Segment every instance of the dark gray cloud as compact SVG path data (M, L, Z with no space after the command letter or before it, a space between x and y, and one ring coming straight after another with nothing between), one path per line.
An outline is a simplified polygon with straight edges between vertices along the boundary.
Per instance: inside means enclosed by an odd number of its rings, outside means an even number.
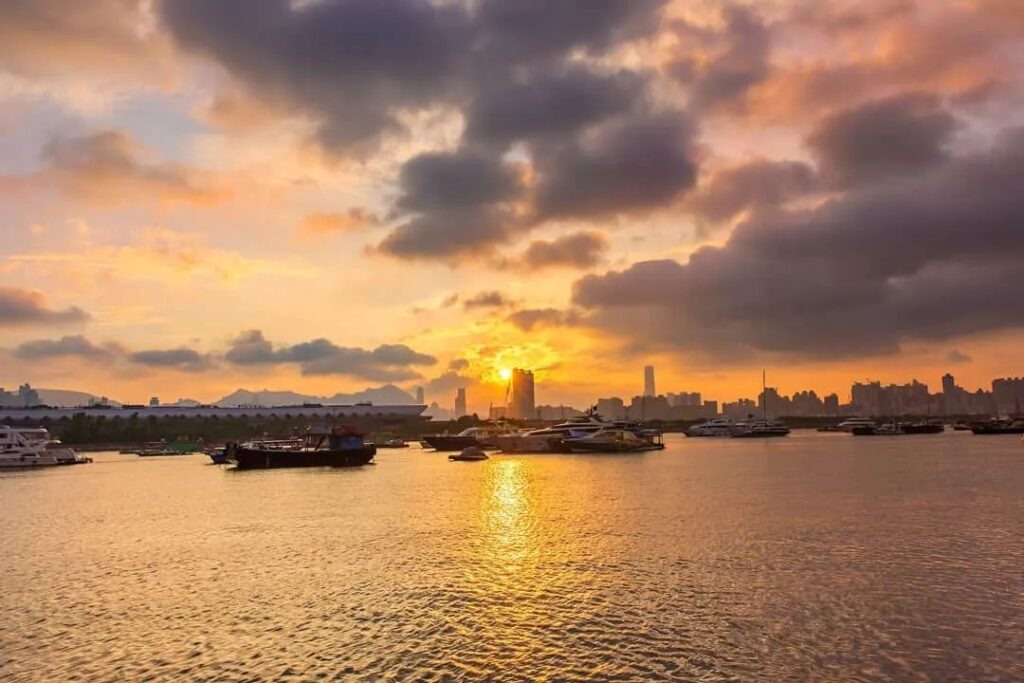
M429 2L425 0L327 0L297 4L286 0L166 0L160 4L162 18L180 45L216 60L260 97L313 116L320 124L319 139L330 147L344 149L370 142L384 132L401 129L396 113L401 109L421 110L438 103L461 106L478 84L506 78L520 68L536 68L560 62L573 50L601 51L620 41L655 29L664 0L487 0L474 4Z
M394 113L401 107L422 108L451 98L468 63L465 51L473 35L468 14L459 4L441 5L420 0L361 0L327 1L298 4L285 0L176 0L161 2L162 17L179 44L215 59L252 90L268 100L315 117L320 124L319 138L326 146L340 149L374 140L380 133L400 127Z
M703 188L688 201L690 208L703 219L717 223L729 220L746 210L776 207L791 199L811 192L819 186L816 170L808 164L795 161L756 160L740 165L724 169L714 174Z
M942 108L941 102L933 96L917 94L904 94L890 98L868 102L826 117L809 136L808 143L818 158L822 171L840 182L854 182L875 181L885 177L923 171L940 164L948 159L947 145L957 126L956 118Z
M619 41L647 34L655 29L666 0L482 0L478 6L475 28L491 59L520 64L548 60L577 49L599 52Z
M199 372L210 368L210 359L193 349L183 348L165 350L147 350L130 353L127 358L133 363L153 368L172 369L188 372Z
M549 148L535 149L538 178L536 192L536 213L540 219L609 217L620 214L647 211L665 206L694 185L697 175L697 164L692 143L693 130L689 118L681 114L660 114L617 121L580 139Z
M643 101L646 80L638 74L624 70L606 74L597 73L574 64L563 71L537 73L526 80L485 84L466 111L468 138L475 141L505 145L516 140L570 134L588 125L631 110Z
M418 376L412 367L434 365L438 361L432 356L417 352L405 345L383 345L371 350L339 346L326 339L318 339L289 346L276 347L258 330L249 330L234 338L224 358L235 365L248 366L287 364L297 364L304 375L324 375L343 374L378 381L396 381L410 379Z
M27 360L37 360L64 357L73 357L91 359L109 359L120 351L115 347L107 346L98 346L82 335L61 336L58 340L34 340L25 342L15 347L13 352L16 357Z
M507 321L514 325L524 332L529 332L539 327L552 326L569 326L575 324L579 321L579 317L575 312L549 308L544 309L526 309L515 312L508 316Z
M49 307L44 296L40 292L10 287L0 287L0 327L31 325L47 325L81 323L89 319L89 315L77 306L58 310Z
M516 218L507 211L489 207L472 207L464 209L442 210L416 216L397 226L377 247L379 251L399 258L412 259L456 259L472 254L489 252L498 244L509 241L514 233L517 223Z
M464 149L454 153L425 153L411 159L403 165L400 175L401 196L396 205L401 209L410 212L427 212L499 204L514 200L523 190L522 182L516 169L502 163L500 158Z
M601 232L585 231L565 235L549 241L541 240L532 241L522 255L501 265L508 267L535 270L555 267L590 268L600 263L609 247L608 240Z
M467 310L481 308L498 308L508 306L512 303L505 295L498 291L485 291L477 294L463 301L463 307Z
M458 371L466 369L469 367L469 361L461 358L457 358L450 361L448 366L450 370Z
M435 396L438 394L447 394L455 392L459 388L468 388L479 385L475 379L461 375L456 370L448 371L437 377L430 379L424 386L425 393L429 396Z
M860 186L817 208L757 217L740 225L723 247L698 250L685 265L671 260L639 263L623 271L585 277L576 283L573 300L590 311L589 322L631 337L640 344L649 342L698 350L711 354L744 354L761 351L816 357L864 355L897 351L906 340L940 340L980 332L1024 326L1024 311L1008 293L1024 289L1024 196L1019 191L1019 170L1024 164L1024 129L1004 133L987 151L952 159L932 168L881 183Z
M721 44L717 50L713 50L711 58L698 64L685 59L671 69L678 78L689 86L690 106L697 111L713 110L724 107L743 106L743 98L749 89L769 76L772 45L772 32L755 11L743 5L727 5L723 10L724 28L714 41Z

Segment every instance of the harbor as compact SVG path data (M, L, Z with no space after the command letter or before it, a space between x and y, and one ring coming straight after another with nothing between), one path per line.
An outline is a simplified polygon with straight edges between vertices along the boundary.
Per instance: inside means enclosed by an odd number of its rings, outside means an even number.
M203 454L155 459L100 451L89 466L0 473L0 494L5 502L0 569L3 577L0 678L7 680L284 680L469 679L484 666L510 670L529 660L531 678L629 680L750 679L854 680L881 669L893 680L910 680L923 670L936 680L1014 680L1024 642L1019 594L1024 503L1024 446L1016 436L976 437L968 431L890 439L858 439L849 434L796 430L783 439L695 439L667 433L664 450L596 457L588 454L490 454L484 462L458 463L419 445L376 453L376 467L252 470L213 466ZM39 514L59 505L60 515Z

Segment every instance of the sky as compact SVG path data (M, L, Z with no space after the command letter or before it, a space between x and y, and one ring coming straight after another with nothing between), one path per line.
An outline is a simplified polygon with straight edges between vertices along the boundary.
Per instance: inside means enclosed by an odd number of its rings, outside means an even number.
M698 0L5 0L0 12L0 384L83 390L126 401L218 398L240 387L328 395L388 383L425 388L428 399L450 407L457 386L468 387L471 410L504 401L503 370L522 366L536 371L539 403L587 405L600 396L639 394L644 364L656 365L659 391L699 391L720 401L758 394L762 367L784 394L807 388L847 397L852 380L923 381L936 388L948 370L969 390L1024 371L1024 191L1024 5L1016 0L767 0L747 3Z

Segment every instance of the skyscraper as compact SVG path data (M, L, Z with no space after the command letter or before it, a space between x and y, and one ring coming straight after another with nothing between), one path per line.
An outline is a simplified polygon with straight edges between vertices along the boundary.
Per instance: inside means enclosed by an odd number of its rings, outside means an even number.
M656 393L654 373L654 367L650 365L644 367L644 397L652 397L657 395Z
M454 406L455 418L464 417L467 413L467 407L466 388L458 388Z
M416 388L416 396L415 400L417 405L424 405L425 395L423 386Z
M532 371L517 369L513 369L511 377L511 388L508 406L508 417L514 419L533 419L535 415L535 400L534 377Z

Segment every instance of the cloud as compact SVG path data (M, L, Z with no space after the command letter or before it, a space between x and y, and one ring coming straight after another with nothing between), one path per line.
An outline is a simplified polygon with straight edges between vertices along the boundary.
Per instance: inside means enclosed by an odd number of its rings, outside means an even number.
M511 305L512 303L505 295L498 291L483 291L463 301L463 308L467 310L482 308L499 308Z
M167 350L147 350L130 353L127 358L133 363L151 368L180 370L186 372L202 372L210 367L210 360L198 352L187 347Z
M508 316L507 320L522 331L529 332L539 327L570 326L577 323L579 319L578 315L572 311L566 311L550 308L543 309L526 309L515 312Z
M947 146L957 126L956 118L943 109L937 97L919 94L903 94L894 97L869 102L828 116L815 129L808 138L809 145L819 159L823 171L843 182L857 182L922 171L945 162L948 158Z
M647 211L664 207L696 183L697 165L692 144L692 123L683 114L662 114L630 118L607 125L580 139L550 148L536 150L538 179L535 211L540 219L612 217L621 214Z
M433 356L417 352L405 345L383 345L371 350L341 347L325 339L318 339L289 346L276 347L258 330L251 330L243 333L232 341L224 358L231 363L240 366L274 365L290 363L298 365L304 375L348 375L376 381L395 381L411 379L419 376L411 367L435 365L437 361Z
M946 340L965 334L1024 327L1024 311L1008 293L1024 288L1024 246L1019 237L1024 198L1016 189L1024 156L1024 128L1002 134L988 150L947 160L944 164L883 182L857 187L822 205L808 209L756 217L739 225L724 246L699 249L686 264L668 260L640 262L624 270L585 277L575 283L574 302L588 310L588 323L643 343L691 349L714 355L739 355L762 351L806 357L864 356L897 351L905 340Z
M425 153L412 158L403 165L400 176L400 184L403 192L397 203L399 209L411 212L424 212L499 204L514 200L522 191L522 184L515 169L502 163L500 158L463 149L453 153L439 152Z
M469 367L469 361L465 359L460 358L451 360L448 366L450 370L458 371L466 369Z
M745 105L745 97L749 89L766 78L769 74L773 37L771 31L757 14L746 6L729 4L723 8L724 29L714 39L720 46L709 54L701 55L702 61L695 63L693 57L688 55L669 67L679 80L688 85L690 106L697 112Z
M98 344L81 335L74 335L52 340L43 339L27 341L14 348L13 355L18 358L33 361L63 358L74 358L107 365L114 363L130 363L137 366L160 369L168 369L186 372L200 372L211 368L212 364L209 358L192 349L180 348L165 350L147 350L133 352L114 342Z
M478 385L477 380L461 375L456 371L447 371L441 375L431 379L425 383L424 388L426 394L430 396L451 393L460 388L469 388Z
M742 164L724 168L714 173L698 192L687 200L688 207L704 220L714 223L729 221L745 211L777 207L792 199L814 191L819 185L816 169L804 162L757 159Z
M946 360L951 363L956 364L965 364L973 362L973 357L955 349L949 351L946 355Z
M470 140L502 146L518 140L544 138L573 133L588 125L628 112L643 100L647 81L639 74L625 70L604 74L574 64L561 70L530 74L528 79L510 82L485 83L466 111L466 135Z
M547 268L563 267L583 269L592 267L600 263L609 247L607 238L601 232L585 231L562 236L550 241L538 240L531 242L520 256L499 263L499 267L529 270L539 270Z
M52 325L82 323L89 319L89 315L77 306L58 310L49 307L43 294L36 291L7 287L0 287L0 327L30 325Z
M64 336L56 340L36 340L24 342L16 347L13 352L16 357L26 360L37 360L64 357L75 357L100 360L110 359L120 352L117 346L98 346L82 335L73 336Z
M146 22L144 2L137 0L93 0L86 4L74 0L5 0L0 5L0 65L12 72L32 76L64 75L69 68L94 70L109 73L113 71L140 73L146 68L153 77L154 53L160 53L159 35L139 30Z
M342 212L315 212L306 214L300 223L299 230L302 235L309 237L317 237L337 233L350 233L380 225L380 219L367 209L360 207L355 207Z
M209 204L225 199L228 192L220 187L215 187L212 179L184 166L145 159L146 152L127 132L116 130L107 130L79 137L56 137L49 141L41 154L45 169L36 175L38 179L76 197L95 202L116 204L154 198L161 201Z

